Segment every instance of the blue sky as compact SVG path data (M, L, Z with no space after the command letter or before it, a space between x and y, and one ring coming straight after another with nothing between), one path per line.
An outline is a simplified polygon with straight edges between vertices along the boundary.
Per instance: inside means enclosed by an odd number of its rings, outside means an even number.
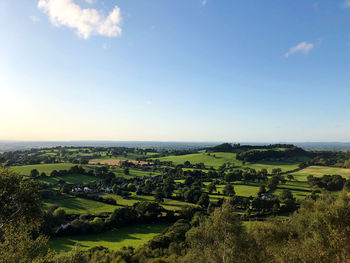
M350 2L338 0L330 1L260 0L252 1L206 0L159 1L149 0L41 0L15 1L0 1L0 95L0 139L23 140L129 140L198 141L350 141Z

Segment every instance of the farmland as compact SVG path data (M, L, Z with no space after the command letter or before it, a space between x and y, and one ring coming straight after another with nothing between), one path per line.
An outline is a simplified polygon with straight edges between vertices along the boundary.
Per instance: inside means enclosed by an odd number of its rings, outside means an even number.
M201 152L202 153L188 154L189 155L172 156L157 158L159 160L163 162L171 161L175 164L184 164L184 162L188 161L193 164L202 163L204 163L207 168L214 167L214 168L218 168L222 165L226 163L230 163L233 165L237 166L241 166L242 164L241 162L236 159L236 154L234 153L217 153L208 155L207 153Z
M283 172L289 171L297 169L300 162L282 161L263 161L255 163L247 163L243 164L242 161L236 159L236 153L229 153L219 152L213 153L209 155L203 152L202 153L190 154L186 155L162 157L157 159L163 162L172 162L175 164L184 164L184 162L188 161L192 164L196 164L203 163L208 168L212 167L216 169L223 165L228 163L236 168L240 168L241 169L245 168L262 169L266 169L270 172L275 168L281 168Z
M86 213L97 214L103 212L112 212L117 208L121 206L117 206L103 203L97 201L80 198L71 197L69 198L51 199L45 200L44 204L46 208L50 207L51 206L56 205L61 208L62 208L69 214L73 214Z
M58 181L64 181L68 184L86 184L93 183L100 180L98 178L90 176L77 174L72 174L74 175L62 176L54 176L37 179L41 182L44 183L56 184L60 182Z
M350 169L333 167L321 166L311 166L297 172L292 173L296 179L300 181L306 181L306 177L309 175L313 175L314 176L319 177L326 174L329 175L336 175L334 174L340 175L346 178L350 178Z
M139 224L128 227L121 228L98 234L89 234L81 236L68 236L51 240L50 247L54 250L59 252L62 251L67 251L71 250L74 246L78 245L81 249L86 250L96 246L103 246L110 249L114 250L118 250L125 246L132 246L136 248L147 242L155 236L163 232L170 224Z
M74 164L68 163L55 163L53 164L43 164L31 165L15 166L11 167L12 170L19 173L23 175L29 175L31 171L31 170L35 169L39 171L39 173L45 172L48 176L53 170L61 170L68 169L74 166Z
M43 149L20 157L22 166L14 159L10 169L24 175L25 180L32 179L42 184L42 208L48 219L52 218L52 224L50 246L54 251L67 252L77 245L84 251L97 246L103 246L112 250L118 250L125 246L132 246L137 248L183 217L189 216L194 218L194 224L198 224L198 218L206 217L210 211L222 204L223 200L230 200L234 208L234 213L246 223L252 220L265 220L271 216L276 220L287 219L294 210L306 199L323 194L323 189L306 181L309 174L319 178L326 174L338 174L346 178L350 178L350 169L331 166L310 165L310 157L300 149L300 156L289 156L288 148L280 147L267 148L245 148L240 149L250 158L249 153L264 157L244 162L239 149L229 152L198 150L185 151L180 153L171 151L147 152L141 149L115 148L75 148ZM339 195L339 190L334 190L330 193L334 196ZM277 152L279 157L268 156ZM55 211L62 217L57 220ZM46 163L53 159L56 163ZM26 162L37 162L30 165ZM68 230L64 230L65 223Z

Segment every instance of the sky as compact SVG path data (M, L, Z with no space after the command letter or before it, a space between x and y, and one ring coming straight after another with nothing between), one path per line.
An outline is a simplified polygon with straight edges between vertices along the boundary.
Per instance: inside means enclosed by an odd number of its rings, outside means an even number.
M131 140L154 141L202 141L257 142L350 141L350 1L339 0L250 0L177 0L29 0L23 1L9 0L0 2L0 140Z

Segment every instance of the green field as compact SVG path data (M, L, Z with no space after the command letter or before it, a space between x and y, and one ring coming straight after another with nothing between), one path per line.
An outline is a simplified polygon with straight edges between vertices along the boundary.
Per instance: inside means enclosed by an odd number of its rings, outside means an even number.
M311 166L304 169L294 173L292 173L296 180L301 181L307 181L307 177L308 175L312 175L318 177L320 177L324 175L340 175L346 178L350 178L350 169L333 167L321 166Z
M220 152L216 153L212 153L209 155L206 153L200 153L183 155L175 156L170 156L158 158L156 158L163 162L166 161L170 161L174 163L175 164L184 164L184 162L189 161L191 164L204 163L207 168L214 167L214 168L218 168L223 164L228 162L236 166L240 166L242 165L241 161L237 160L236 157L236 153L229 153Z
M129 179L136 177L151 176L151 177L156 176L161 174L159 172L145 171L138 169L134 169L130 168L129 171L129 175L125 175L124 173L124 169L115 166L111 168L111 171L118 177L123 177Z
M299 190L295 189L291 189L286 187L285 189L289 189L292 193L294 198L302 200L306 198L306 196L312 195L311 194L311 192L307 191ZM269 192L270 194L278 196L281 194L284 189L280 188L274 190Z
M145 201L154 201L154 196L137 195L134 193L131 194L133 195L129 197L124 199L123 197L115 194L107 194L102 196L102 197L107 198L111 198L115 199L118 205L127 206L131 206L136 203L138 202ZM166 209L169 210L175 210L173 211L180 210L182 207L187 206L197 206L197 205L190 203L185 202L171 199L164 198L164 202L160 204Z
M57 184L59 180L64 180L66 183L71 184L87 184L95 182L101 180L95 177L86 175L75 174L73 175L61 176L42 178L41 178L37 180L43 183Z
M125 246L132 246L136 248L142 245L153 238L155 236L163 232L170 224L139 224L137 225L130 226L119 229L97 234L92 234L76 236L70 236L52 239L50 242L50 248L58 252L61 251L68 251L72 249L75 245L79 245L81 249L86 250L96 246L103 246L108 248L112 250L118 250Z
M246 163L244 166L241 161L236 159L236 153L232 153L218 152L209 154L202 152L201 153L191 154L176 156L171 156L156 158L163 162L166 161L172 161L175 165L180 164L184 164L184 162L188 161L192 164L204 163L207 168L214 167L215 169L219 168L222 164L229 163L234 166L238 169L242 169L247 167L255 169L260 170L264 168L271 172L275 168L281 168L283 172L293 170L298 168L299 162L294 162L272 161L265 161L254 163Z
M69 198L59 199L49 200L45 200L44 204L47 209L49 206L56 205L64 209L67 213L74 214L87 214L85 213L97 214L103 212L113 212L116 208L120 208L122 206L117 206L104 203L92 200L85 199L81 198L76 198L73 197Z
M17 172L21 174L22 175L29 175L32 169L37 169L40 173L45 171L46 175L50 175L50 173L54 170L67 170L76 165L77 164L65 163L57 163L53 164L42 164L32 165L16 166L12 166L11 169L12 170Z
M299 162L291 162L273 161L261 161L263 162L252 163L248 163L244 166L247 167L252 168L256 170L267 169L270 174L274 168L281 168L283 172L290 171L294 170L298 168Z

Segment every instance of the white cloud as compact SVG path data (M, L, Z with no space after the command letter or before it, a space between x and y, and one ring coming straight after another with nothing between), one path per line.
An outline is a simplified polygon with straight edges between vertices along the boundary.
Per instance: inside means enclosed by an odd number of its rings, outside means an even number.
M207 4L207 0L202 0L201 4L203 5L203 6ZM350 1L350 0L349 0L349 1Z
M33 15L29 17L32 21L33 22L35 23L40 21L40 19L36 16Z
M350 0L346 0L344 3L344 7L347 8L349 8L350 6Z
M91 8L83 9L78 5L73 2L73 0L39 0L38 7L49 16L52 24L58 27L63 25L76 30L77 35L85 39L89 38L92 35L100 35L110 37L118 36L122 33L121 24L121 19L120 8L116 5L107 17L100 11Z
M289 49L289 50L285 55L286 59L287 58L291 55L298 52L303 53L305 55L307 55L314 46L313 44L305 42L302 42L297 45Z
M85 0L87 3L92 4L94 1L95 0Z

